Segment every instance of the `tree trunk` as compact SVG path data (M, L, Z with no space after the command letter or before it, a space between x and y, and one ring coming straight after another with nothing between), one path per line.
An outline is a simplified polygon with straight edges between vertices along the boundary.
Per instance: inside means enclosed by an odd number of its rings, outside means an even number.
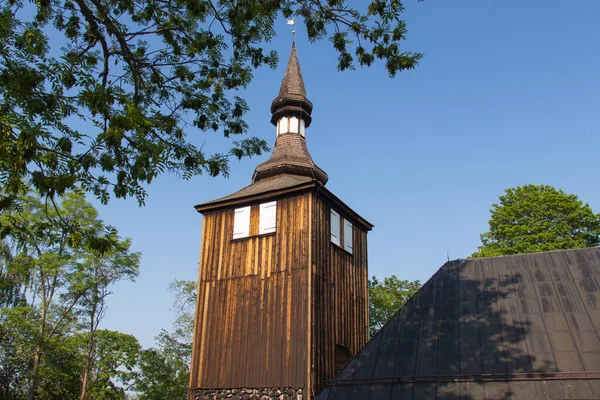
M94 346L94 330L90 334L90 339L88 344L86 360L83 373L81 389L80 400L87 400L90 396L88 392L89 380L89 376L91 371L93 354Z
M85 400L86 398L87 391L88 373L89 370L86 361L86 365L82 379L82 383L81 390L80 400Z
M29 391L28 394L28 400L35 400L35 391L36 391L39 366L44 349L46 328L47 308L48 304L47 297L47 291L45 285L42 285L42 299L40 321L39 336L37 339L36 347L31 374ZM43 274L41 280L43 283Z
M37 383L37 376L42 350L39 344L36 347L36 351L34 357L31 375L30 380L28 396L28 400L35 400L35 391Z
M98 304L99 300L97 295L99 290L98 285L98 272L96 268L95 273L96 283L94 286L94 291L91 295L91 308L89 312L90 321L89 322L89 337L87 349L87 357L86 357L82 381L80 400L89 400L91 396L89 389L90 376L94 362L95 344L95 334L99 321L97 320Z

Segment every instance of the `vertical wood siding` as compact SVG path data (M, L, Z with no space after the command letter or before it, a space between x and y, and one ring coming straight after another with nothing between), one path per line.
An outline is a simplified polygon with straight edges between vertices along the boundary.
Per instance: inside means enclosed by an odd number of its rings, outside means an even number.
M275 234L258 236L258 204L252 205L250 238L232 240L234 209L210 213L204 216L197 306L190 383L191 388L291 387L304 388L308 400L322 390L324 380L333 378L335 371L335 345L347 347L353 355L368 341L367 232L353 223L353 255L330 242L330 207L318 194L306 193L277 199L277 224ZM344 219L343 210L337 210Z
M313 222L314 236L312 283L314 296L312 307L314 316L312 360L314 365L312 394L317 394L322 390L324 381L333 378L335 373L335 345L347 346L353 356L368 342L368 299L367 232L353 223L353 254L330 242L330 207L323 199L316 198ZM342 218L347 218L340 210L334 210L339 212Z
M192 361L191 388L292 387L305 387L307 377L306 368L308 361L307 321L308 306L309 202L310 193L278 199L276 234L251 237L258 233L258 204L252 206L250 238L232 240L234 209L229 209L204 215L197 309Z

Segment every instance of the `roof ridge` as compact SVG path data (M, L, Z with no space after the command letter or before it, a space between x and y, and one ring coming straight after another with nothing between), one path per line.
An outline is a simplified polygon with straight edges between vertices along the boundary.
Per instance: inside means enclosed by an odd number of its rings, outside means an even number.
M600 250L600 246L592 246L590 247L575 248L569 249L564 249L548 250L536 252L522 253L505 255L486 257L468 257L464 259L460 259L452 260L453 261L463 260L467 260L471 261L472 260L495 259L513 257L519 257L530 256L536 254L554 253L558 252L577 251L581 251L585 250L596 249Z

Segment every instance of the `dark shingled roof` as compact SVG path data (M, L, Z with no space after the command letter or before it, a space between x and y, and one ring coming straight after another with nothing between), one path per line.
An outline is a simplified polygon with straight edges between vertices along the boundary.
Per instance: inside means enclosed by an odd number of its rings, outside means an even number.
M324 185L328 180L328 175L314 163L307 149L306 141L300 134L282 134L277 137L275 146L272 154L269 160L258 165L255 170L253 177L253 183L262 179L282 174L291 174L308 177L317 181Z
M197 205L196 207L202 207L217 203L225 202L231 200L239 199L265 193L288 189L305 184L309 183L313 181L311 178L303 176L298 176L286 174L280 175L269 179L265 179L247 186L236 192L230 195Z
M305 120L305 126L308 127L311 122L311 113L313 106L306 96L306 91L297 56L296 51L295 43L293 43L292 49L284 75L278 96L273 101L271 107L272 118L271 121L275 126L281 116L288 115L294 115Z
M311 178L324 185L328 179L327 174L315 164L308 151L305 138L298 133L285 133L278 135L273 152L269 160L257 166L253 176L253 182L283 174L292 174ZM311 123L310 114L312 110L312 104L306 99L306 92L294 43L282 82L279 94L273 101L271 108L273 115L271 122L276 125L280 117L287 116L294 116L304 119L306 128Z
M340 372L323 392L317 396L317 400L431 399L585 399L600 398L600 247L480 259L457 260L446 263L421 289Z
M307 148L306 140L300 133L283 133L278 135L270 159L257 166L252 178L252 184L231 195L195 206L198 211L214 208L216 204L225 203L231 200L239 199L287 189L313 182L324 186L328 180L327 174L314 163ZM311 123L310 114L312 110L312 104L306 99L306 92L294 43L278 96L273 102L271 109L273 116L272 121L276 126L278 118L285 116L289 117L294 116L304 119L306 128Z

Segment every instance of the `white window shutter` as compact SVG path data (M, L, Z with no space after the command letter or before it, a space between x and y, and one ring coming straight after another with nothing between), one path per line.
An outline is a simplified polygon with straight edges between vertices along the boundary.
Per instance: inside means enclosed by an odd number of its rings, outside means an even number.
M276 231L276 201L260 204L259 225L259 234L271 233Z
M288 118L286 117L284 117L280 119L280 126L279 133L281 134L290 132L289 131Z
M241 238L249 236L250 218L250 214L251 206L235 209L234 220L233 239Z
M331 210L331 242L332 242L339 246L340 244L340 217L338 213L333 210Z
M290 120L290 132L293 133L298 133L299 131L299 122L297 117L291 117Z
M351 255L353 252L353 229L352 225L349 221L345 220L344 221L344 249L350 253Z

